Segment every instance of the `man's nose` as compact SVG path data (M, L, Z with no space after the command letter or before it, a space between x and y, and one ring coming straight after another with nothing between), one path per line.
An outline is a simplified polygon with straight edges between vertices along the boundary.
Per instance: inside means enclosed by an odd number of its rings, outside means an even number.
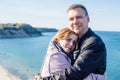
M73 21L74 23L78 21L77 20L75 17Z

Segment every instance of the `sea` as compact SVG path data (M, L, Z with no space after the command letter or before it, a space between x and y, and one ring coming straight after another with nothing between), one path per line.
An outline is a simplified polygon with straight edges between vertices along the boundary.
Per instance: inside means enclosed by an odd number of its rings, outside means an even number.
M36 37L24 38L16 38L0 39L0 65L1 65L9 70L9 72L19 77L23 80L33 80L34 76L38 73L39 73L40 69L46 53L49 42L55 34L57 32L46 32L48 33L43 33L43 36ZM120 40L120 32L108 31L95 31L103 40L106 46L107 50L107 70L106 72L107 80L119 80L120 74Z

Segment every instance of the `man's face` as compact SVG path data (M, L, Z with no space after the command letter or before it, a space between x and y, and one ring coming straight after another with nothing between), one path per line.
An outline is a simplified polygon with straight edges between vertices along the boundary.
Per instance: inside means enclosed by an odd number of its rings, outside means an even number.
M83 9L79 8L74 8L76 9L69 10L68 13L68 18L69 24L73 31L80 35L81 37L86 31L87 33L88 28L89 18L89 16L86 16L85 11Z

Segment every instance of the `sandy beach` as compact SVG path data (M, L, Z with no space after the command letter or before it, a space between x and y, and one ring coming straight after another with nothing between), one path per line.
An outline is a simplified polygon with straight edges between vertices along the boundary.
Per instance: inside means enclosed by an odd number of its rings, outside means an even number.
M9 71L1 66L0 67L0 80L22 80L20 79L14 75L8 72Z

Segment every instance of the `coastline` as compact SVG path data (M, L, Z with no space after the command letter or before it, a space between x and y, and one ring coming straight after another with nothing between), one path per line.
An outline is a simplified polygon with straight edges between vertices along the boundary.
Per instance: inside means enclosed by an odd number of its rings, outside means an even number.
M21 80L21 79L14 75L10 73L9 72L9 71L0 65L0 80Z

